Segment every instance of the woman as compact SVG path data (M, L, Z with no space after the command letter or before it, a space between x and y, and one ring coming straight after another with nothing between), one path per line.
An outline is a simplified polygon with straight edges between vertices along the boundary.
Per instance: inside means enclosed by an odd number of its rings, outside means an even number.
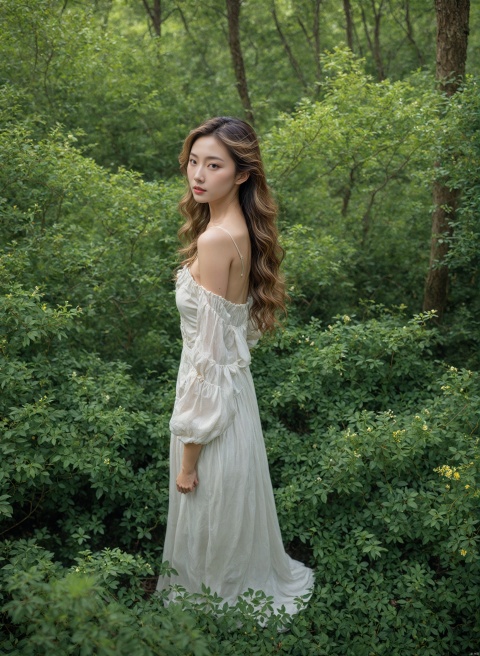
M179 574L160 577L157 589L165 589L170 583L179 584L190 592L200 592L203 583L231 605L248 589L260 590L273 597L275 610L284 605L289 615L297 612L295 597L312 593L313 572L285 554L279 528L255 393L249 367L251 348L263 332L274 329L276 311L284 309L285 291L279 272L282 251L278 243L275 224L276 210L267 186L256 135L247 123L234 118L218 117L207 121L188 135L179 159L189 187L179 206L186 220L179 233L189 242L182 252L185 258L177 278L176 299L181 318L183 349L177 384L175 405L170 424L171 429L169 510L164 551L164 558Z

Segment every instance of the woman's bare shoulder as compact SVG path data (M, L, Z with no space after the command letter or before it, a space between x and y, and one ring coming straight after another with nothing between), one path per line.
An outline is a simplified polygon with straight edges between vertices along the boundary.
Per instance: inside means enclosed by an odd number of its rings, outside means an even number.
M228 234L222 229L217 229L216 225L208 228L198 237L197 242L197 246L200 248L205 247L209 248L222 247L230 238Z

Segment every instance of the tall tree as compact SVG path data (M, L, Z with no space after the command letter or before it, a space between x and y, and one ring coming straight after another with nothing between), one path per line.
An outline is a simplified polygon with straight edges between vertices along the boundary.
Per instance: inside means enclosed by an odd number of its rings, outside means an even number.
M377 5L376 0L370 0L370 2L364 4L369 4L371 9L374 23L373 38L372 37L368 23L367 14L366 9L362 0L360 0L360 5L362 21L369 49L372 53L377 71L377 77L379 81L385 79L386 75L382 55L380 37L380 33L381 21L384 14L385 4L385 0L379 0Z
M153 4L151 6L147 0L143 0L143 4L155 33L157 36L161 36L162 14L162 7L161 0L153 0Z
M322 77L321 56L320 18L320 14L323 0L310 0L307 6L310 5L313 11L313 17L311 17L312 33L310 34L309 29L299 13L297 15L297 20L313 52L315 67L315 79L317 83L316 93L318 93L320 87L319 86ZM310 15L308 21L310 21Z
M352 10L350 0L343 0L343 5L346 23L346 34L347 44L350 49L353 53L354 48L353 39L353 33L354 27L353 23Z
M320 28L320 12L321 8L322 0L314 0L314 16L313 25L314 47L315 58L316 74L316 78L317 82L320 82L322 74L321 63L321 51ZM317 85L317 91L320 89Z
M405 0L404 11L405 29L408 41L413 47L417 55L420 65L423 66L424 64L424 58L421 50L414 37L414 32L413 25L411 17L410 8L410 0Z
M254 116L249 94L240 37L240 18L241 0L226 0L226 4L228 21L228 30L229 44L238 91L247 120L254 124Z
M437 28L436 73L440 90L449 97L456 93L465 74L469 25L470 0L435 0ZM439 318L443 315L447 304L448 282L448 267L444 261L449 249L449 239L452 234L452 226L460 194L460 189L452 189L447 180L439 179L434 182L433 189L434 210L432 217L432 229L429 271L426 278L423 303L424 310L436 310Z
M271 11L277 32L291 65L302 85L306 90L308 85L304 76L302 69L293 52L281 26L276 9L275 0L272 0L272 6Z

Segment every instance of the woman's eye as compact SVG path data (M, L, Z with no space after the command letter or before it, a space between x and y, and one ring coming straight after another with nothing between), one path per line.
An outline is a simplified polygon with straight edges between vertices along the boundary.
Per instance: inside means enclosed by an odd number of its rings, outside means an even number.
M190 157L189 164L193 165L197 163L196 162L192 157L191 159Z
M213 163L209 165L211 166L210 167L214 169L215 169L219 168L217 164Z

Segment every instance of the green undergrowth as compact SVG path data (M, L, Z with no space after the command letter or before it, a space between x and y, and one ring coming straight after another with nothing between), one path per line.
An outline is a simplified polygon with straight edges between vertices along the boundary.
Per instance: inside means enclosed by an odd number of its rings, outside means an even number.
M1 442L0 476L4 486L0 501L2 542L1 560L2 648L6 654L352 654L464 654L478 639L480 585L478 550L478 418L480 414L480 380L477 373L443 365L431 356L439 337L427 314L411 318L382 310L363 323L344 315L325 328L315 321L304 327L288 327L255 350L253 364L282 535L289 551L315 569L316 585L312 599L284 633L278 633L280 617L261 623L270 602L252 590L236 609L229 609L207 591L198 599L187 597L182 606L163 607L162 600L150 594L161 565L161 545L166 518L168 487L168 420L173 399L174 375L143 386L133 379L127 366L67 348L83 315L68 306L53 308L37 293L16 289L2 299Z

